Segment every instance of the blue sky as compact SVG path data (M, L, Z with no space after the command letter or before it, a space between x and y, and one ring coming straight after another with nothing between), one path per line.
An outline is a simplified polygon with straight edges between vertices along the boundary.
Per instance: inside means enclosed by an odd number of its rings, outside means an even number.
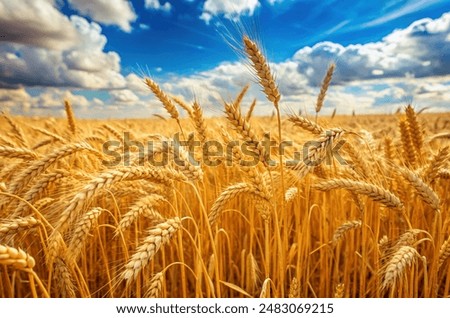
M450 111L450 6L447 1L431 0L352 1L274 0L132 0L28 0L16 1L0 0L0 104L0 108L14 114L59 116L63 114L63 98L71 100L79 117L147 117L164 111L142 83L142 76L153 76L167 92L191 101L195 95L209 115L220 115L221 101L233 97L246 83L253 83L245 102L258 98L258 114L271 114L271 107L259 90L241 56L231 49L222 36L229 30L239 41L239 33L232 31L244 25L247 32L259 38L275 72L282 94L282 104L285 109L300 109L311 114L321 81L329 63L334 62L338 66L323 111L326 115L336 108L339 113L391 113L411 100L416 107L432 107L431 111Z

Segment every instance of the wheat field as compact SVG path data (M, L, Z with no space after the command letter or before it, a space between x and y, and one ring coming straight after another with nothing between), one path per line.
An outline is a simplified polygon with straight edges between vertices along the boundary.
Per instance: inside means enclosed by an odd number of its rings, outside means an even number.
M69 101L65 102L67 118L27 118L2 114L0 123L0 297L450 297L450 196L449 134L450 124L448 114L430 114L406 105L393 115L322 116L320 112L332 79L334 64L326 71L317 101L315 119L281 111L282 97L265 58L254 41L244 36L243 47L267 100L274 104L273 117L256 117L258 103L243 104L246 87L232 100L224 101L222 117L206 118L199 102L182 100L163 91L154 80L147 78L145 83L168 113L167 118L112 120L78 120ZM188 114L180 117L180 109Z

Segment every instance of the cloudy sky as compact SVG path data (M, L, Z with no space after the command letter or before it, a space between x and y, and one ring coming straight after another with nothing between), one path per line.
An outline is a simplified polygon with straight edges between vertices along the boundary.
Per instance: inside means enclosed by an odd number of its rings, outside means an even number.
M210 115L221 115L222 101L231 99L247 82L252 85L243 105L248 106L253 98L258 98L257 114L270 114L273 108L266 102L243 57L227 41L239 46L242 30L259 39L270 61L282 94L281 104L285 111L298 110L312 114L320 84L329 64L336 63L336 71L322 111L327 115L336 107L338 113L391 113L410 102L417 108L431 107L430 111L450 111L450 7L447 0L388 0L384 1L342 0L164 0L0 0L0 109L14 114L59 116L63 114L63 98L72 101L77 117L146 117L163 113L163 109L142 83L143 76L151 76L169 93L191 101L195 97Z

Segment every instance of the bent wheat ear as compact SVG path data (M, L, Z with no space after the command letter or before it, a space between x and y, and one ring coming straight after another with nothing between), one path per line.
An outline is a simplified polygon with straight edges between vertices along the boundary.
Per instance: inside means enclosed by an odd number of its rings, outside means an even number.
M397 197L389 191L378 186L371 184L363 182L346 179L330 179L332 180L323 181L311 186L314 188L321 191L327 191L340 188L349 190L355 193L365 195L371 198L372 200L377 201L388 207L393 208L403 208L403 204L398 197Z
M181 218L175 217L159 224L155 227L149 230L146 237L138 247L133 255L126 265L121 277L129 283L136 279L141 270L149 263L161 247L162 245L167 244L172 236L181 226Z
M225 189L219 196L214 203L209 214L208 218L211 225L215 223L219 215L223 209L226 203L237 196L244 193L255 193L256 190L254 186L248 183L239 183L232 185Z
M17 249L6 245L0 244L0 264L5 265L9 265L16 269L30 269L35 266L35 262L34 258L21 249Z
M400 172L405 179L413 186L418 194L422 199L426 203L431 207L432 207L435 212L440 212L440 202L439 198L435 192L417 175L408 169L400 168Z
M14 159L33 160L38 158L38 156L34 151L24 148L18 148L16 147L14 148L6 146L0 146L0 157L10 158Z
M362 224L362 220L354 220L352 221L348 221L344 223L335 230L331 243L333 245L337 244L345 234L349 231L353 229L360 228Z
M86 240L90 230L93 225L97 220L100 215L105 209L97 207L92 209L83 216L81 218L75 226L74 229L74 233L72 234L72 238L69 244L68 248L67 259L69 263L75 263Z
M19 194L22 189L33 179L59 160L65 157L73 154L80 151L87 151L90 153L95 155L100 158L103 158L103 154L90 146L89 144L83 142L79 143L70 144L58 149L41 159L35 161L25 169L17 175L17 176L11 183L9 187L10 193Z
M295 115L290 115L288 120L292 122L295 126L297 126L314 134L319 135L323 133L324 133L325 129L316 123L315 123L304 117L294 114Z
M9 235L12 235L20 232L26 230L39 226L40 222L40 221L31 216L27 216L27 217L8 220L2 223L0 223L0 239Z
M394 286L404 273L407 267L413 265L419 254L416 249L410 246L403 246L396 252L387 264L383 275L382 290L386 290L386 289Z
M159 298L161 293L162 285L164 278L163 272L157 272L152 278L149 284L149 286L147 290L144 295L145 298Z

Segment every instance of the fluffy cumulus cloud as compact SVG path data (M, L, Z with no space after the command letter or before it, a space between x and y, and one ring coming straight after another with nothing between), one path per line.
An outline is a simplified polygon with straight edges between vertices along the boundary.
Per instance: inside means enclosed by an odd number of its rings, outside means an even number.
M334 83L343 83L356 80L388 78L423 77L450 74L450 12L437 19L422 19L415 22L405 29L395 31L385 37L381 41L373 43L344 46L330 42L322 42L310 47L301 48L292 59L298 63L298 71L306 75L311 85L319 85L323 74L323 66L331 62L336 62L337 70Z
M166 2L163 4L161 4L160 0L145 0L145 8L149 9L165 11L166 12L170 12L172 5L169 3L171 2Z
M226 19L234 20L238 19L241 15L245 15L252 16L255 10L260 4L258 0L231 0L227 1L217 0L206 0L203 7L203 11L200 17L203 20L207 23L215 16L219 15L223 15Z
M27 45L31 45L51 49L71 48L79 39L79 35L68 17L62 14L55 8L53 0L26 0L16 1L0 0L0 27L2 35L0 39L1 42L17 43Z
M130 32L132 30L130 23L135 21L137 17L132 5L130 1L120 0L69 0L69 3L73 9L77 10L80 14L91 17L93 20L106 25L116 25L126 32Z
M79 40L68 49L57 50L11 42L0 43L0 87L39 86L87 88L91 89L120 88L125 86L126 82L120 71L120 56L114 52L105 52L104 49L107 39L101 32L101 28L96 22L89 22L80 16L71 16L69 30L74 29Z

